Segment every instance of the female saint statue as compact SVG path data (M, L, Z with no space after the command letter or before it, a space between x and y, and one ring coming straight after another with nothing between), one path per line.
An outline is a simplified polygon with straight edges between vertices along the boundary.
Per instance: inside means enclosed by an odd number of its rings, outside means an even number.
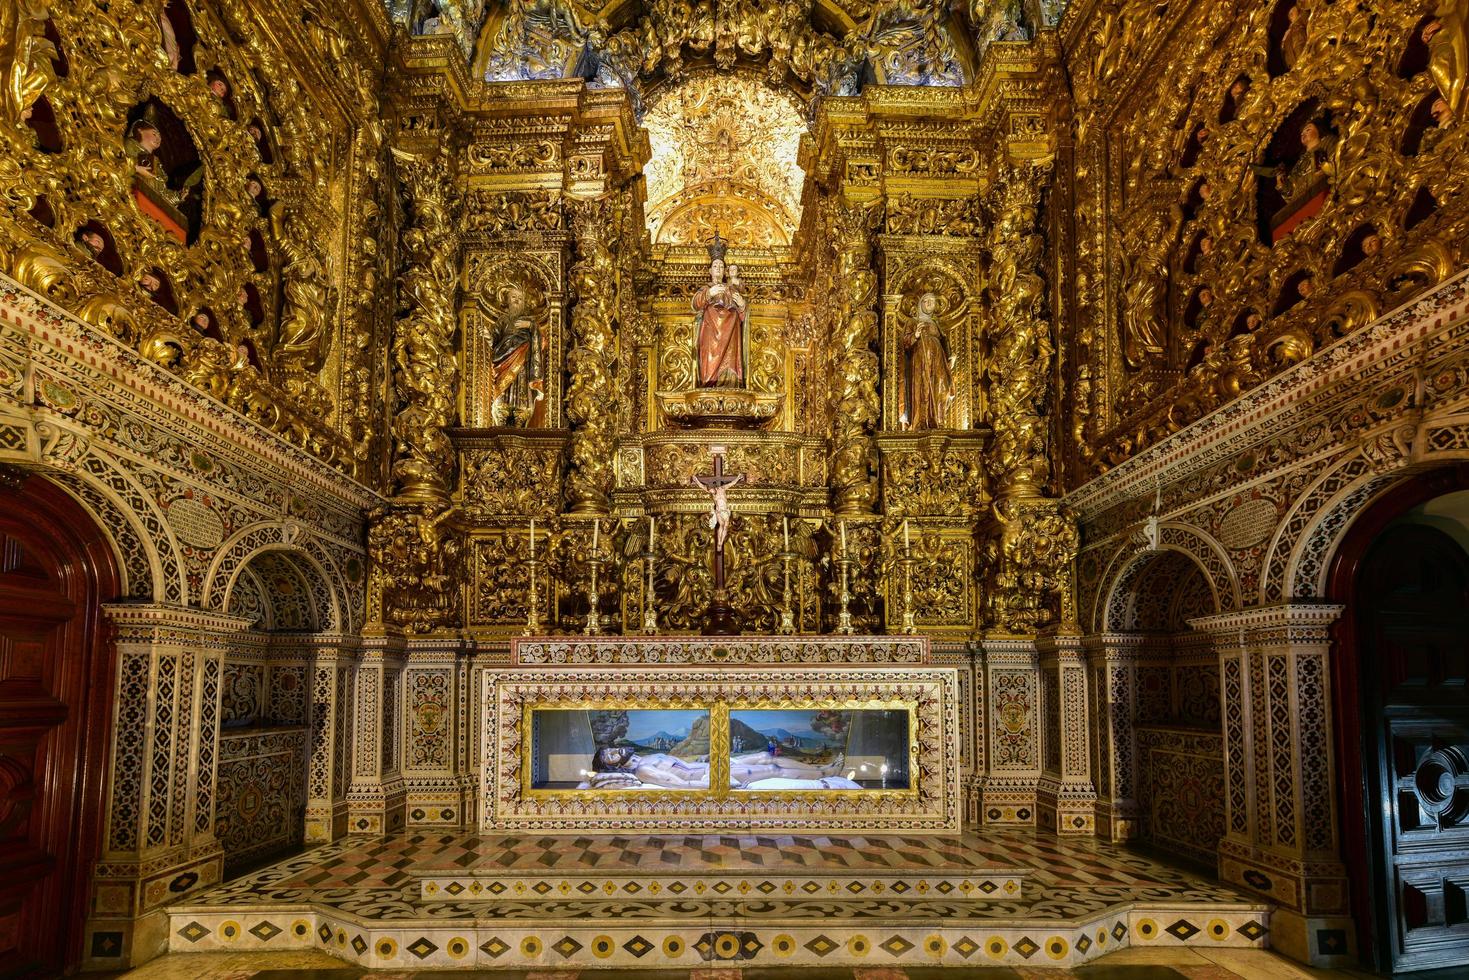
M905 344L907 376L907 429L916 430L945 428L946 409L954 396L951 371L953 358L948 354L943 336L934 318L938 305L938 296L932 292L924 292L918 301L915 328Z
M704 387L743 387L745 383L745 355L746 301L736 285L726 281L726 269L723 257L725 248L718 236L709 250L712 257L709 282L693 295L692 306L698 317L696 346L699 386Z

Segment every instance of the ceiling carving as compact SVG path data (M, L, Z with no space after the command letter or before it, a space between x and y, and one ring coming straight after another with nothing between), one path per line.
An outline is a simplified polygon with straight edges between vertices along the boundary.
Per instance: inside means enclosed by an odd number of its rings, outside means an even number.
M969 7L991 14L989 2L955 4L947 0L904 0L874 3L861 0L800 0L778 3L761 0L612 0L606 4L573 0L512 0L489 14L477 48L476 66L488 81L582 77L597 85L624 87L643 97L663 83L679 81L689 69L712 63L720 69L749 68L761 70L774 85L784 83L803 97L825 94L852 94L866 83L961 86L974 56L968 27Z
M659 92L642 120L649 135L652 153L645 170L647 224L654 243L676 245L707 241L716 231L733 246L764 248L787 245L799 222L801 186L805 175L796 162L800 137L806 128L801 107L787 92L768 86L751 74L702 70Z

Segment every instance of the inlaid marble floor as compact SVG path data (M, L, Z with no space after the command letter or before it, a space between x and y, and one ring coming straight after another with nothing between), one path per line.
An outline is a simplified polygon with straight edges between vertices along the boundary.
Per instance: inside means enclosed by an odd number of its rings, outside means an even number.
M363 968L516 968L571 967L651 970L700 966L785 967L1078 966L1121 947L1159 946L1260 947L1268 942L1269 906L1205 878L1136 852L1087 838L1061 838L1041 833L988 831L957 836L496 836L414 833L378 839L349 838L302 853L169 907L171 950L318 948Z
M1137 949L1119 951L1076 969L1004 968L884 967L810 968L711 968L630 972L592 969L556 969L477 972L474 976L488 980L923 980L968 977L987 980L1033 977L1043 980L1174 980L1308 980L1361 977L1366 974L1309 969L1266 950ZM172 953L123 975L127 980L390 980L397 976L410 976L417 980L449 980L462 975L437 971L366 972L318 952L294 953Z

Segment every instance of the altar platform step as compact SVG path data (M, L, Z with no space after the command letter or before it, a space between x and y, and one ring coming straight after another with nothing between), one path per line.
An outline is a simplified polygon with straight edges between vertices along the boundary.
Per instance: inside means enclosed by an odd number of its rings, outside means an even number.
M1025 870L1009 870L960 875L899 873L855 874L825 873L801 875L768 874L761 869L739 868L717 874L666 873L646 875L509 876L492 873L468 874L412 873L419 881L419 897L425 901L452 899L490 903L587 898L630 898L639 899L676 898L819 898L830 902L882 898L892 901L913 901L934 897L973 901L1021 897Z
M649 837L511 837L409 833L381 839L348 839L314 849L168 907L170 951L316 949L363 967L378 969L518 969L590 968L644 971L721 966L767 967L1076 966L1120 948L1142 946L1262 947L1268 945L1269 906L1218 884L1130 851L1096 841L1017 832L945 837L779 837L716 835ZM946 895L935 883L994 881L996 893L973 899L954 886ZM468 893L473 884L497 882L505 886L491 901ZM854 894L847 884L882 882L883 893ZM935 884L922 896L893 886ZM999 891L1007 880L1017 884L1012 896ZM819 883L819 894L794 883ZM447 894L457 880L465 892ZM512 895L520 882L530 894Z

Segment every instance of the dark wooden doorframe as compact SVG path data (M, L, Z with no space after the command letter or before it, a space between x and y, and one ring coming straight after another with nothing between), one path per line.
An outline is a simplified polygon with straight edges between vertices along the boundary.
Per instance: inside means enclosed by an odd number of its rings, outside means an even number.
M100 852L112 726L115 650L100 605L120 596L121 579L112 549L104 533L85 509L54 483L36 475L0 480L0 530L44 570L54 612L66 615L53 638L62 654L55 664L47 696L35 702L58 701L65 705L64 719L44 736L45 771L35 773L28 839L40 854L49 855L52 869L20 912L16 949L25 954L0 969L39 969L43 975L71 970L81 959L84 924L90 905L92 867ZM10 606L24 599L24 585L17 585Z
M1408 511L1435 498L1469 488L1469 463L1411 476L1376 500L1350 525L1334 555L1328 572L1325 598L1345 605L1342 614L1332 628L1331 678L1340 839L1348 875L1352 916L1357 927L1359 955L1364 961L1376 965L1380 958L1376 903L1371 890L1378 860L1376 841L1370 836L1363 759L1363 692L1361 688L1360 622L1355 609L1357 582L1368 551L1385 528Z

